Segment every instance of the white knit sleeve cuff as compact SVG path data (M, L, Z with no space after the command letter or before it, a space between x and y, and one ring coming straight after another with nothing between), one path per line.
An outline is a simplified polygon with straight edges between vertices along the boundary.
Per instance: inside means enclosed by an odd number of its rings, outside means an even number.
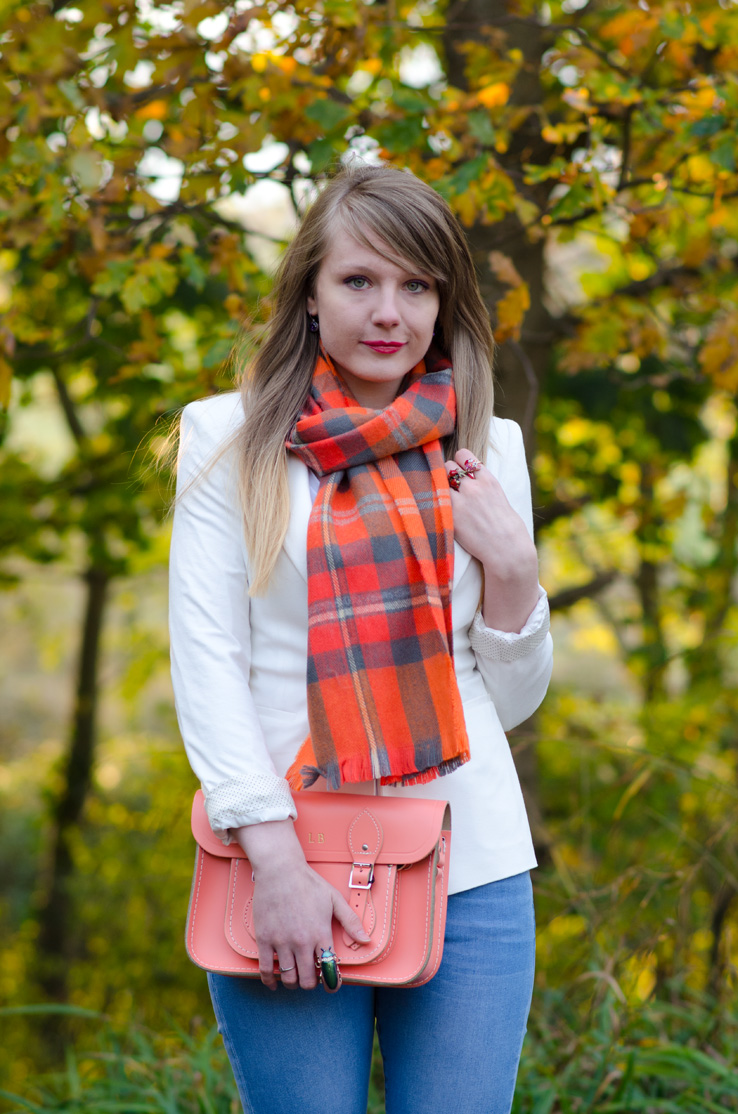
M234 841L230 830L267 821L295 819L297 812L288 783L284 778L263 774L245 774L220 783L205 795L205 807L212 831L227 845Z
M486 626L482 616L481 608L477 611L469 631L470 644L475 653L488 660L504 662L511 662L524 658L545 641L550 625L550 615L547 595L544 589L539 586L539 597L537 603L520 632L503 632Z

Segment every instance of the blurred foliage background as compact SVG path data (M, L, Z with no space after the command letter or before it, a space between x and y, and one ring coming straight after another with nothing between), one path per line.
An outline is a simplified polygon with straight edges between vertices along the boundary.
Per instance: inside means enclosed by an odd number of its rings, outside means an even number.
M528 797L542 867L536 872L539 974L516 1111L738 1111L736 977L738 954L737 756L738 332L738 6L734 0L235 0L3 1L0 13L0 604L2 622L0 758L0 1087L10 1109L229 1111L235 1102L201 976L180 945L190 877L189 801L194 784L180 749L166 669L167 478L154 465L183 403L230 386L269 315L270 275L276 258L327 170L349 156L408 166L445 195L466 227L498 339L498 411L522 423L533 468L542 578L551 593L558 658L552 690L539 716L510 738ZM376 1068L369 1109L382 1110L380 1067Z

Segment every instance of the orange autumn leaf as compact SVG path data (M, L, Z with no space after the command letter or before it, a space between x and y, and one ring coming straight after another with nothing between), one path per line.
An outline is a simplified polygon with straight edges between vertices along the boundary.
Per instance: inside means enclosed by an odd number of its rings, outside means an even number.
M145 120L161 120L165 119L168 111L167 102L163 100L154 100L138 109L135 114L137 118Z
M495 339L499 344L511 339L518 340L520 336L522 322L526 312L530 306L530 296L527 284L523 282L518 286L514 287L507 291L497 304L497 325L494 331Z
M506 285L517 287L523 285L523 281L511 259L503 253L498 251L494 251L489 254L488 259L490 268L498 280Z
M738 310L734 310L718 319L711 328L699 355L700 366L705 374L720 388L733 392L738 392Z
M477 94L477 101L482 105L487 108L499 107L505 105L508 101L510 93L510 87L504 82L495 82L479 90Z

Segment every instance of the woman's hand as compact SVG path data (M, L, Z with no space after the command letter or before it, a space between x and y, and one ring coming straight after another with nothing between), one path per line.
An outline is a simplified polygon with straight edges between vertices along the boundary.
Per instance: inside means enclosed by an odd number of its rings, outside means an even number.
M485 581L483 616L486 626L503 631L519 633L538 602L538 562L534 544L523 521L510 505L498 480L465 449L460 449L453 461L446 462L447 475L467 469L467 462L478 463L473 475L462 475L456 481L458 491L450 484L455 540L483 564Z
M276 989L277 980L274 971L274 955L283 971L281 981L286 988L312 989L317 985L316 952L322 948L332 947L332 920L334 916L355 940L366 943L369 939L359 919L339 892L321 877L307 864L291 820L262 823L237 829L234 834L250 860L254 873L253 921L259 956L261 981L272 990Z

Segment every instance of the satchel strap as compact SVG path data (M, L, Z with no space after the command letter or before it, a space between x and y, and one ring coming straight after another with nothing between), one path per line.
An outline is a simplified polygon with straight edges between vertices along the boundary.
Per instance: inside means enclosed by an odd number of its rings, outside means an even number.
M348 845L352 860L349 878L349 904L361 921L367 932L371 935L374 921L371 897L371 888L374 878L374 870L377 858L383 846L384 834L381 823L368 806L357 814L348 829ZM344 931L343 935L344 943L353 950L362 946ZM370 914L367 918L367 905Z

